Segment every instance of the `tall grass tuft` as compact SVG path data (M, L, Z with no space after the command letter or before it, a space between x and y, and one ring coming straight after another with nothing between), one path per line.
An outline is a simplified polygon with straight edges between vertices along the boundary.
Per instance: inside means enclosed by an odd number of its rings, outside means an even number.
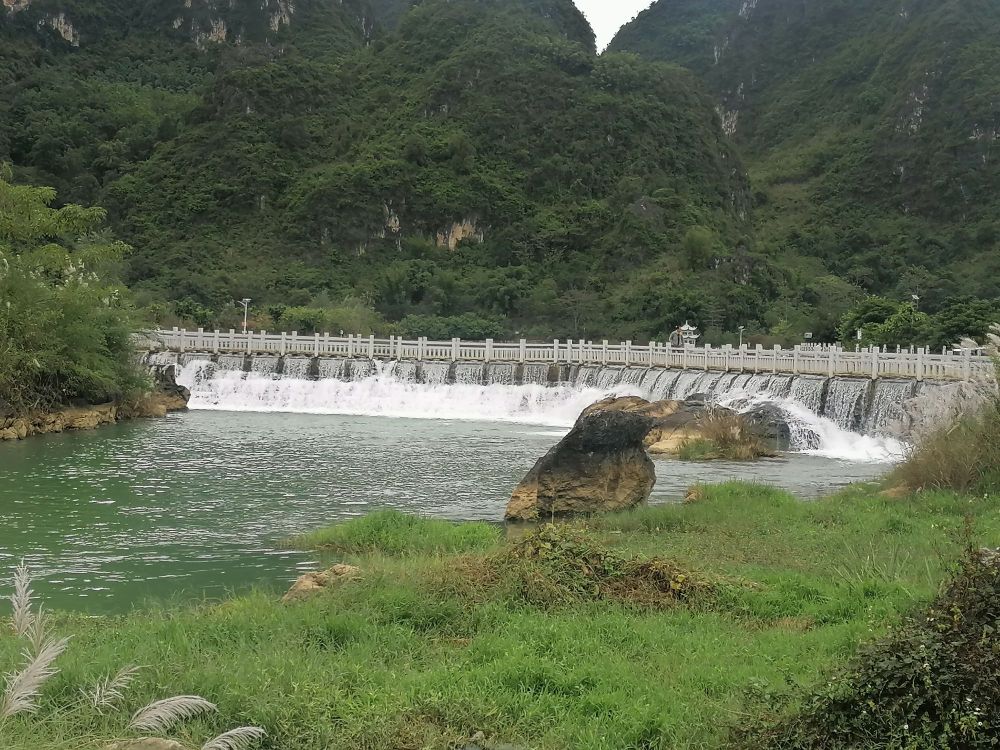
M202 750L244 750L260 742L267 736L263 728L247 726L234 729L224 733L207 742L202 746Z
M763 457L771 457L775 455L766 445L764 440L756 433L744 417L728 409L712 408L698 421L699 437L684 441L679 447L678 456L683 460L695 461L721 459L736 461L748 461Z
M994 325L986 348L994 362L994 379L984 378L975 384L981 397L969 403L947 424L919 438L907 459L890 476L890 481L914 491L929 489L952 490L964 493L1000 491L1000 391L996 390L1000 378L1000 326ZM965 340L962 344L968 348L979 345Z
M48 640L34 655L26 651L24 656L30 660L24 669L8 676L7 683L0 709L0 720L24 713L34 714L38 708L37 700L41 690L46 681L59 672L54 666L54 661L67 649L69 638Z
M19 637L25 636L31 627L34 618L32 611L33 593L31 589L31 581L30 572L22 560L16 568L14 575L14 590L10 598L13 611L13 629Z
M135 713L127 727L141 732L159 733L168 731L174 724L191 719L201 714L216 711L216 705L198 696L176 696L149 704Z
M124 692L136 678L142 667L129 665L123 668L115 675L108 674L88 691L84 692L88 703L100 713L117 709L124 700Z

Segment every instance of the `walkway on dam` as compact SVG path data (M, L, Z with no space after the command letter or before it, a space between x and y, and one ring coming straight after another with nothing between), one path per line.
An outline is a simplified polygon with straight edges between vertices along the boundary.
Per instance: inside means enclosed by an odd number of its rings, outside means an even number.
M327 358L362 358L386 360L447 361L576 364L674 368L730 372L783 373L811 375L944 380L970 380L974 375L990 373L993 365L988 357L962 353L931 353L923 349L888 351L875 347L850 352L839 346L797 346L791 349L754 347L672 346L654 341L642 346L629 341L618 343L558 339L544 343L483 341L407 339L401 337L377 338L373 336L253 332L188 330L176 329L142 333L139 344L142 348L181 352Z

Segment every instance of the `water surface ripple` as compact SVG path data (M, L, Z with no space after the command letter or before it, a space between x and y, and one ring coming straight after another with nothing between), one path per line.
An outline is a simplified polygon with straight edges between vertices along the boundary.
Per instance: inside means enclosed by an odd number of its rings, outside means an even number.
M159 420L133 422L86 432L43 436L0 446L0 582L22 557L36 572L47 606L93 612L120 611L154 598L215 596L257 584L281 586L317 563L311 554L279 549L278 542L289 535L383 507L453 519L500 520L509 492L539 456L556 442L565 430L507 423L272 413L196 411ZM658 481L652 502L677 501L691 483L739 478L776 484L808 497L881 471L879 465L841 462L814 456L796 455L787 459L750 464L657 462Z

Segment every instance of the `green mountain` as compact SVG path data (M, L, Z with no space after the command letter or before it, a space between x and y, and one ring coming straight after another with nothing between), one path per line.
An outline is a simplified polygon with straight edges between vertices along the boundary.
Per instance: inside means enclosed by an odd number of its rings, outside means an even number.
M713 92L723 121L749 167L754 194L757 247L804 277L827 270L869 291L908 300L916 293L931 310L960 295L1000 297L1000 46L1000 3L984 0L659 0L620 32L610 48L685 66L702 78Z
M777 276L769 260L753 253L748 240L749 192L743 167L722 132L712 99L692 73L627 54L595 55L593 31L570 0L296 0L212 2L189 0L134 4L115 0L4 0L16 3L0 19L5 78L0 84L0 158L12 161L18 180L56 186L63 200L105 205L115 231L135 247L126 275L160 323L233 324L233 298L253 297L261 325L338 326L336 313L314 320L320 310L340 310L352 326L488 331L559 336L661 337L682 318L690 315L725 327L763 316Z

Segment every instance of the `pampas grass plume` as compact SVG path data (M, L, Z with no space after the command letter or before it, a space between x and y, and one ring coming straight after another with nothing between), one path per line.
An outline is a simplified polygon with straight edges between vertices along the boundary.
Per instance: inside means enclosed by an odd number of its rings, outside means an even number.
M165 732L176 723L190 719L200 714L216 710L216 705L198 696L176 696L170 698L154 702L141 709L134 714L128 728L150 733Z
M244 750L266 738L266 733L261 727L239 727L220 735L204 744L201 750Z

